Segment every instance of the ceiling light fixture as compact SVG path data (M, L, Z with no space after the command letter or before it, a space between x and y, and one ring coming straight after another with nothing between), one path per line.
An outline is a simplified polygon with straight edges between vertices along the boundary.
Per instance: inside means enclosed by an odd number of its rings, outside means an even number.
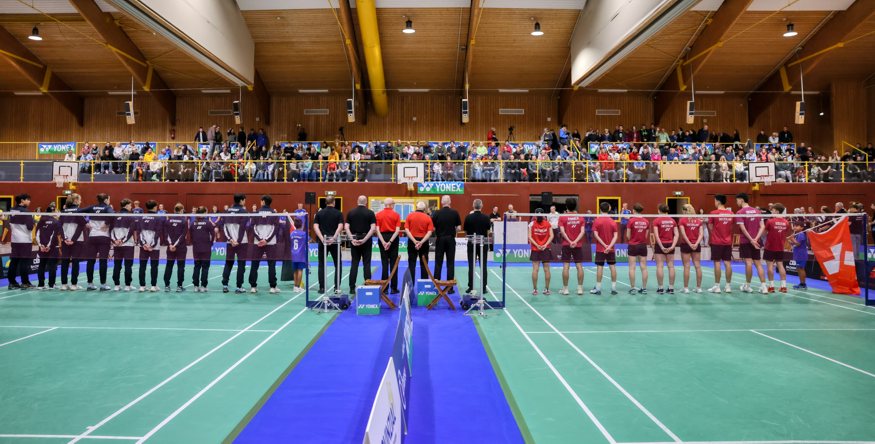
M402 31L403 33L408 34L412 34L416 32L416 30L414 29L412 20L408 17L405 23L405 27Z
M32 29L32 32L30 36L28 36L28 39L35 41L42 41L43 39L40 35L38 26L35 25Z
M537 20L536 22L534 17L532 17L531 20L534 21L534 28L532 32L531 33L532 36L540 36L544 35L544 33L541 29L541 25Z
M788 23L786 27L786 31L783 35L783 37L793 37L798 35L799 34L795 30L794 24L791 22L789 23Z

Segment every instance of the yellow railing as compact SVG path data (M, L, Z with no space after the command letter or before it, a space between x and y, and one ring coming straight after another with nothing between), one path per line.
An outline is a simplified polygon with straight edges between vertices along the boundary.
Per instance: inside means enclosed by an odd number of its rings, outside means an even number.
M278 160L239 160L217 161L187 160L155 160L149 161L77 161L78 182L359 182L394 182L397 163L418 163L424 166L424 181L511 182L750 182L748 162L677 161L549 160L544 159L495 161L470 160L448 161L424 160L294 161ZM865 162L776 162L774 182L862 182L875 181L875 166L870 170ZM0 161L0 181L38 182L55 180L51 160ZM681 171L681 176L670 172Z

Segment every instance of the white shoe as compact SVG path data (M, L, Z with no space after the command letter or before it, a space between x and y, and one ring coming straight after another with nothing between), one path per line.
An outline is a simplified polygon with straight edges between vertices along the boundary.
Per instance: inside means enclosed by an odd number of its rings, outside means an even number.
M121 286L118 285L114 286L114 291L120 291L120 287Z
M740 291L746 293L751 293L752 291L751 287L747 284L742 284L740 287Z
M725 287L724 293L731 293L732 291L731 285L727 283Z
M250 293L257 293L257 289L256 287L252 287L250 291Z
M150 288L150 292L158 292L159 290L160 289L156 286L153 286Z
M143 286L140 286L139 288L139 292L145 292L146 290L147 289Z
M566 288L564 288L559 291L560 296L561 295L568 295L570 294L568 289Z
M61 292L62 291L66 291L68 290L68 286L66 284L62 284L60 287Z
M45 290L45 287L43 286L38 286L34 288L39 291Z
M582 287L578 286L576 291L577 295L583 295L584 293L584 291Z
M76 291L82 288L76 285L71 284L69 287L69 290L72 291Z
M762 294L767 294L769 293L767 284L763 283L762 283L760 287L759 292Z
M293 290L295 292L303 292L304 290L304 288L298 287L294 287Z
M130 292L132 288L130 287L132 286L125 286L124 289L125 292Z
M702 289L703 288L696 288L695 291L695 293L701 293L703 292Z
M710 293L714 293L718 294L721 293L721 290L719 285L714 285L708 290Z
M690 290L689 289L685 287L682 291L682 292L686 294L690 293Z
M275 288L270 288L269 293L272 294L276 294L280 292L279 289L274 287Z
M200 292L200 288L202 287L196 286L194 288L194 292Z

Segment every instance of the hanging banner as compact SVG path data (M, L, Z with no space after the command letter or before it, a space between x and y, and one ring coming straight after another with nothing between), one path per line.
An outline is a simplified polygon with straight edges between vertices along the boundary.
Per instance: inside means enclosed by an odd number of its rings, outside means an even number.
M76 142L39 142L37 145L38 151L38 155L62 155L66 154L69 150L73 150L75 154Z
M853 246L850 234L848 219L844 216L830 229L821 233L811 231L807 233L812 249L823 273L832 287L833 293L859 295L860 291L856 273L856 267Z

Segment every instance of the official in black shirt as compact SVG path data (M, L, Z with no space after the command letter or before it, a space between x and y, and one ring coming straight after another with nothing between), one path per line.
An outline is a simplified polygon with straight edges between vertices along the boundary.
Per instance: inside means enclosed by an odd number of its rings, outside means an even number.
M344 227L343 219L343 215L335 206L334 196L330 196L326 198L326 206L315 214L313 228L318 240L318 274L319 288L318 293L322 294L325 293L325 245L331 256L336 270L338 266L338 260L340 245L338 241L339 236ZM335 275L335 283L339 277Z
M371 269L372 243L371 238L376 231L376 220L375 213L367 207L367 196L361 195L357 199L358 206L347 213L345 228L346 232L350 239L351 245L351 257L352 261L349 284L350 288L350 294L354 294L357 280L359 261L363 261L364 273L364 279L367 280L371 278Z
M432 218L435 229L435 271L434 275L435 279L441 279L441 274L444 257L446 257L447 263L447 280L454 280L455 236L461 227L461 219L458 212L450 207L451 203L451 199L449 195L444 195L441 199L441 209L434 212Z
M467 215L464 221L463 229L468 237L467 248L468 270L468 286L466 293L471 293L473 289L473 279L475 263L475 259L480 260L481 266L486 259L481 255L485 247L482 245L475 245L471 237L474 236L482 237L481 241L485 242L491 227L491 222L490 217L482 213L483 202L479 199L475 199L473 203L473 211ZM487 272L481 272L482 282L481 295L485 294L487 282Z

